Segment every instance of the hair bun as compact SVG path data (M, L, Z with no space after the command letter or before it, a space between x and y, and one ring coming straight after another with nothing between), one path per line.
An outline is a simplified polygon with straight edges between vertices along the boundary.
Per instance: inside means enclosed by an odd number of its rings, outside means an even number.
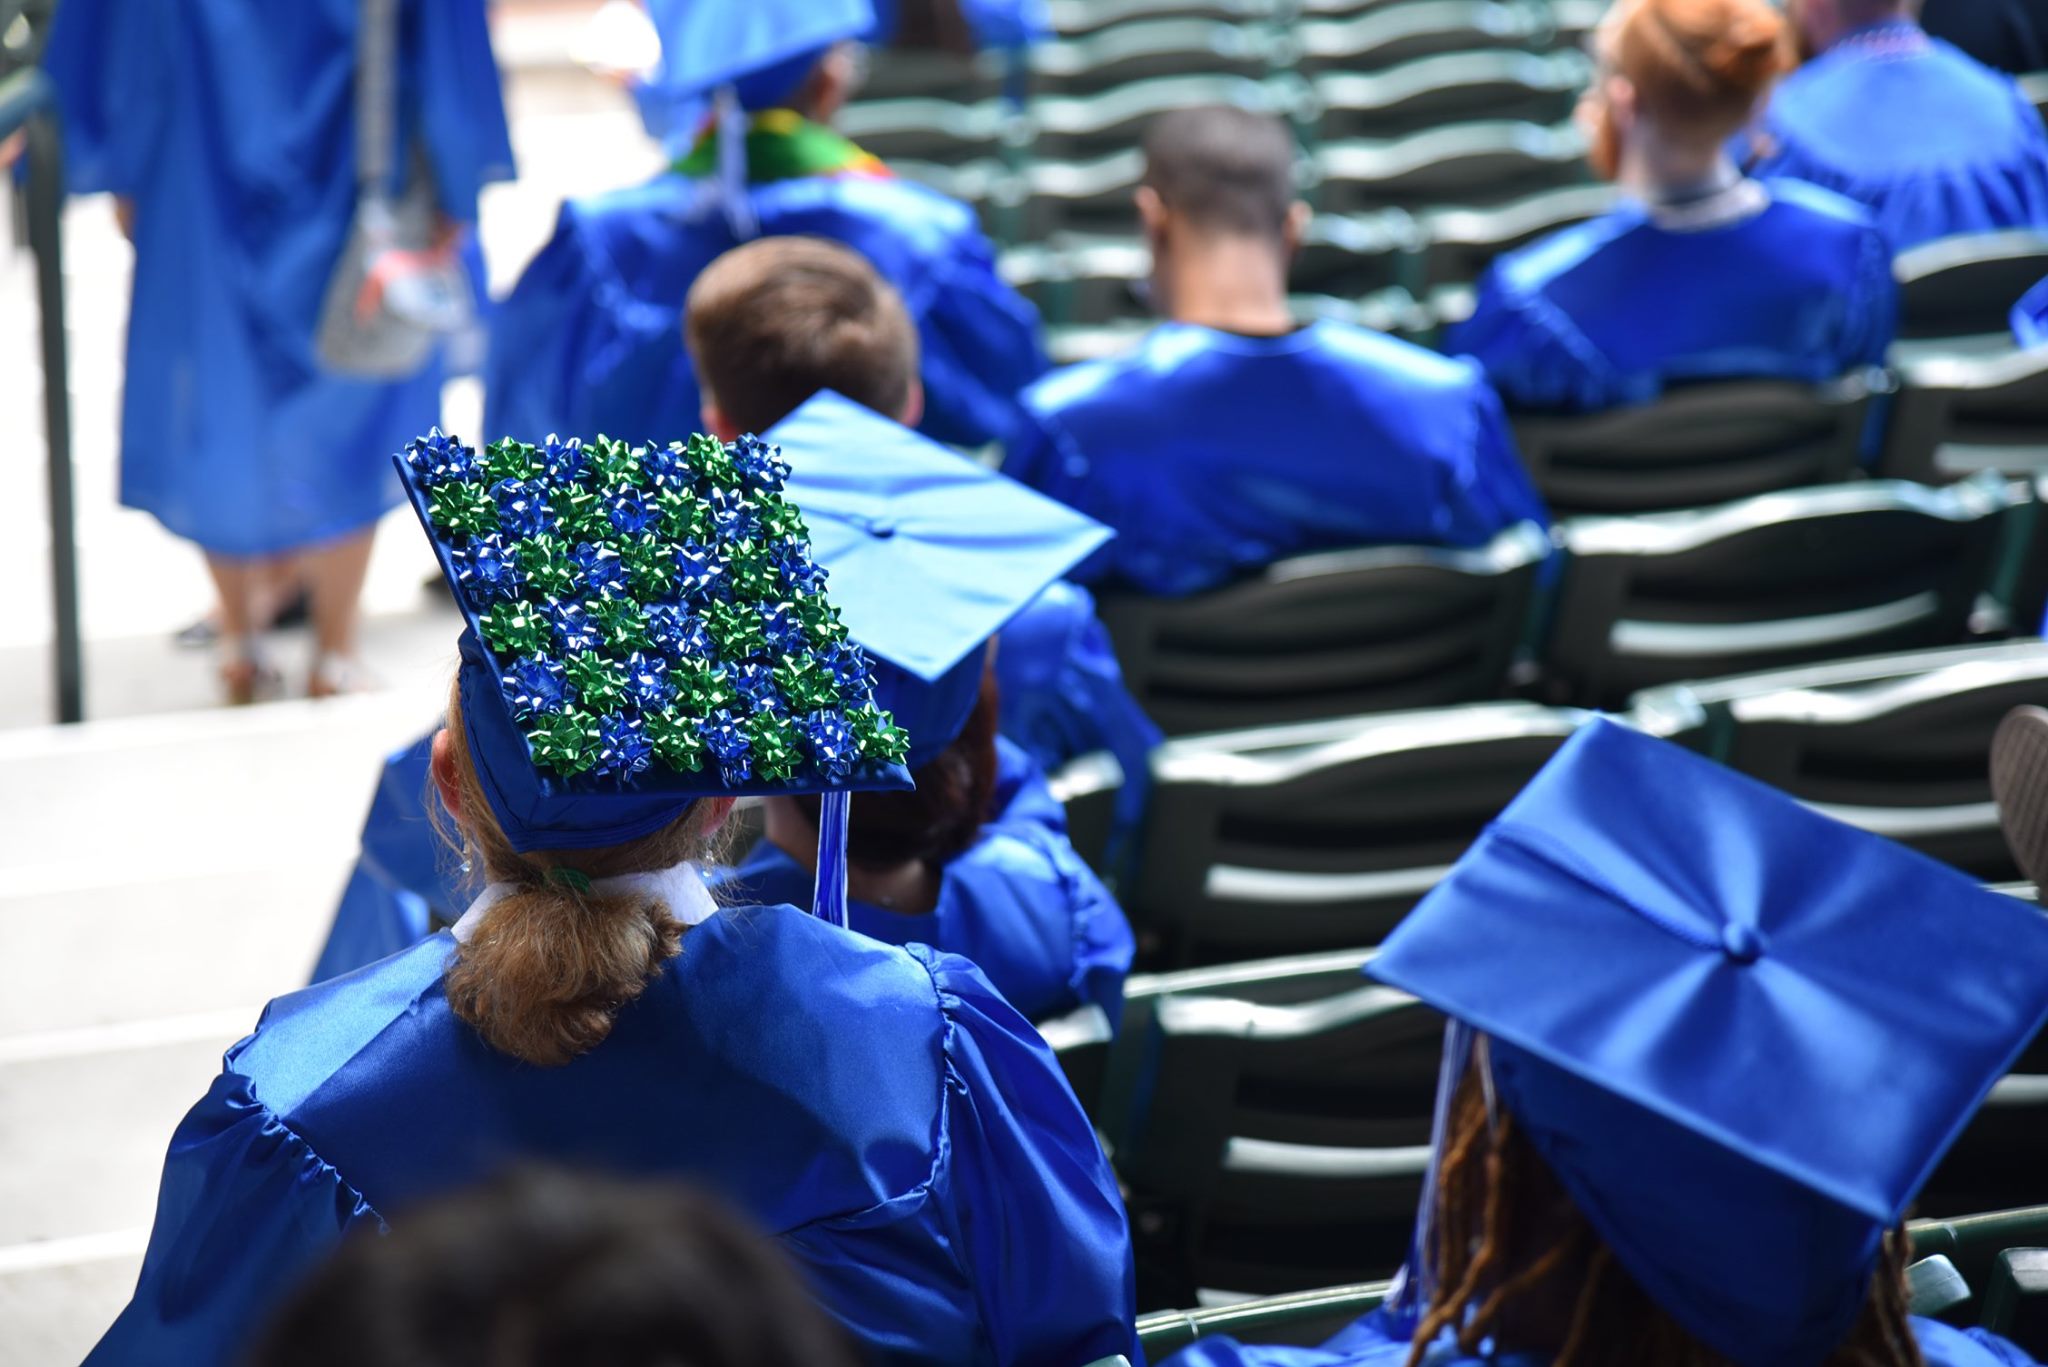
M1717 81L1746 94L1757 93L1789 65L1783 20L1772 10L1752 0L1741 0L1723 7L1725 23L1699 54L1703 66Z

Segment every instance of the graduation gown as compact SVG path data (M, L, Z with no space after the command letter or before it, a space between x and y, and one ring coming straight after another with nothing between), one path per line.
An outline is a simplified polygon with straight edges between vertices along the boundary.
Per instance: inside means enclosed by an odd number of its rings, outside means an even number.
M1004 472L1113 527L1118 536L1069 576L1160 595L1199 593L1298 552L1375 543L1479 544L1518 520L1547 520L1542 504L1519 463L1499 400L1476 367L1367 330L1325 321L1276 337L1251 337L1184 323L1162 323L1125 355L1075 366L1046 377L1025 394L1030 421L1005 458Z
M1881 364L1896 327L1897 298L1888 245L1863 208L1837 195L1795 181L1741 182L1693 205L1664 210L1634 202L1510 253L1493 263L1480 281L1473 315L1446 334L1445 349L1477 359L1511 408L1590 411L1653 400L1669 385L1692 381L1750 378L1822 382L1859 367Z
M1404 1367L1411 1343L1377 1310L1360 1319L1318 1348L1244 1345L1226 1336L1204 1339L1166 1360L1163 1367ZM2034 1360L2005 1339L1980 1329L1957 1330L1940 1322L1914 1317L1912 1324L1927 1367L2034 1367ZM1447 1338L1424 1358L1424 1367L1547 1367L1548 1359L1529 1353L1476 1358L1461 1354Z
M347 1230L403 1221L408 1203L475 1182L511 1161L545 1161L695 1181L733 1201L773 1237L871 1362L947 1364L1082 1363L1120 1352L1137 1359L1127 1226L1111 1171L1047 1048L970 964L923 948L883 946L786 907L727 907L701 923L596 1049L561 1068L536 1068L491 1050L448 1009L442 972L454 944L447 931L371 968L274 1001L172 1138L153 1232L135 1295L88 1360L91 1367L144 1362L229 1363L280 1297Z
M1134 952L1133 934L1118 904L1049 820L1061 820L1037 766L1011 743L999 739L998 810L972 846L944 865L936 907L930 914L905 914L853 899L848 905L851 929L891 945L923 944L970 959L1020 1013L1039 1021L1090 1005L1101 1007L1113 1028L1120 1019L1123 986ZM811 905L814 875L796 859L764 838L738 865L717 880L723 891L744 901Z
M1014 821L1027 812L1064 838L1064 813L1035 769L1051 770L1082 754L1105 749L1116 755L1127 777L1118 797L1117 833L1134 830L1146 798L1147 757L1160 735L1126 690L1112 650L1085 589L1057 582L1000 633L997 659L1003 731L1019 749L1004 748L1005 769L1035 774L1005 801L1006 819ZM435 727L385 760L362 831L361 850L310 981L324 981L409 947L431 931L435 919L451 924L468 901L455 861L436 831L428 809L439 804L428 779L431 742Z
M667 439L700 427L700 395L681 335L683 302L698 273L739 241L698 178L668 172L641 186L563 204L555 231L495 313L486 379L487 430L494 433L612 435ZM802 176L749 186L748 197L762 236L803 234L843 243L862 254L898 289L920 334L925 413L919 429L939 440L974 446L1002 439L1015 424L1017 393L1046 370L1036 310L996 275L993 250L967 206L928 188L890 176L853 172Z
M338 378L319 369L312 344L324 293L347 236L356 200L353 83L358 6L354 0L180 0L64 0L43 61L59 92L70 189L109 192L134 200L134 273L122 402L121 502L153 513L169 530L223 556L260 556L296 549L365 528L400 500L390 454L439 419L440 362L398 382ZM482 185L512 175L512 158L482 0L407 0L400 6L398 145L424 150L443 212L473 223Z
M1755 141L1741 140L1755 151L1754 172L1796 178L1831 189L1869 207L1896 252L1949 235L2048 226L2048 138L2040 119L2011 77L1991 70L1903 20L1854 33L1786 78L1776 89Z

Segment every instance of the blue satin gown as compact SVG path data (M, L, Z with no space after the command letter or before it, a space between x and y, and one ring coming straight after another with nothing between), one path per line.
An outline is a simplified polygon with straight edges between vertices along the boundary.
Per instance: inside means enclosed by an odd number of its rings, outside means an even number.
M1167 1359L1161 1367L1404 1367L1411 1346L1405 1333L1394 1333L1392 1323L1377 1310L1356 1322L1318 1348L1246 1345L1226 1336L1204 1339ZM2034 1360L2009 1341L1981 1329L1958 1330L1936 1321L1916 1318L1911 1322L1927 1367L2034 1367ZM1477 1359L1460 1353L1448 1337L1424 1356L1423 1367L1548 1367L1548 1359L1535 1354L1507 1354Z
M1279 337L1252 337L1179 322L1157 326L1128 354L1057 371L1026 392L1031 421L1005 458L1003 472L1113 527L1118 536L1069 576L1159 595L1196 594L1296 553L1376 542L1474 546L1520 520L1548 518L1516 454L1499 399L1475 367L1367 330L1321 321Z
M1948 235L2048 226L2048 132L2012 78L1980 64L1906 20L1875 26L1851 35L1783 80L1773 95L1759 133L1737 139L1754 153L1754 173L1804 179L1868 206L1896 252Z
M971 960L1018 1011L1037 1022L1091 1005L1101 1008L1113 1028L1120 1021L1123 985L1135 950L1132 932L1115 900L1074 852L1057 823L1062 819L1035 764L1011 743L999 740L1000 768L996 815L984 825L976 843L943 866L937 904L930 914L905 914L853 899L848 905L851 929L887 944L924 944ZM735 867L717 880L724 894L749 902L811 905L814 877L800 861L764 839Z
M695 431L700 425L700 394L682 339L682 309L689 286L709 262L738 243L721 212L707 204L700 182L670 172L640 186L564 204L555 231L496 312L486 379L488 432L610 434L638 439ZM939 440L974 446L1001 439L1016 425L1017 393L1046 369L1036 310L997 276L992 249L968 206L909 181L858 174L793 178L749 187L748 194L762 236L803 234L843 243L861 253L899 290L920 334L926 408L920 430Z
M925 949L884 946L786 907L733 906L706 919L595 1050L560 1068L537 1068L491 1050L448 1008L442 974L454 944L446 931L367 969L274 1001L172 1138L153 1231L136 1293L87 1364L229 1363L284 1292L349 1229L403 1222L408 1204L479 1180L510 1162L540 1161L691 1180L736 1202L791 1256L870 1362L910 1364L1080 1364L1120 1352L1135 1357L1131 1263L1123 1208L1108 1164L1048 1049L969 963Z
M1087 592L1072 585L1056 582L1000 633L997 663L1003 731L1022 751L1004 750L1016 768L1052 770L1080 755L1105 749L1116 755L1127 776L1118 796L1117 829L1121 835L1135 829L1146 795L1147 758L1160 733L1131 698ZM405 949L430 933L435 920L452 924L468 901L453 856L440 839L429 814L440 802L430 791L429 761L433 730L385 759L363 828L360 853L310 981L320 982ZM1038 776L1017 785L1003 806L1010 821L1026 814L1064 835L1064 813Z
M121 502L154 514L170 531L222 556L251 557L290 551L364 529L400 500L390 454L439 419L442 368L438 360L407 380L376 382L337 377L318 368L312 343L324 293L351 224L355 200L354 54L357 0L180 0L64 0L44 60L60 96L70 190L110 192L134 200L134 272L122 414ZM512 158L482 0L408 0L400 6L399 146L424 150L444 213L473 223L482 186L512 175Z
M1446 334L1445 349L1477 359L1511 408L1559 411L1592 411L1653 400L1669 385L1695 381L1755 378L1822 382L1859 367L1881 364L1896 328L1898 305L1887 243L1863 208L1837 195L1795 181L1742 181L1696 205L1664 210L1634 202L1503 256L1481 278L1473 316Z

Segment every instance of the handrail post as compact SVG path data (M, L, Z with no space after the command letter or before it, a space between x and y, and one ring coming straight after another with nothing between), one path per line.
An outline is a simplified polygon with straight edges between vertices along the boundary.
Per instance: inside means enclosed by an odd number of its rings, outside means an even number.
M48 103L26 121L26 204L29 244L35 259L44 391L44 415L48 457L47 482L54 626L54 667L57 720L68 724L84 719L84 684L79 610L68 364L61 234L63 183L60 134L54 106Z

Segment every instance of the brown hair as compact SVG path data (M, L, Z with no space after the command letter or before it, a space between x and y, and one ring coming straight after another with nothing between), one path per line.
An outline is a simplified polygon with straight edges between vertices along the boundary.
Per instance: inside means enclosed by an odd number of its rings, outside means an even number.
M1163 114L1148 125L1142 141L1145 164L1143 184L1151 188L1167 208L1199 227L1214 232L1279 238L1295 199L1295 141L1285 124L1275 118L1225 104L1190 107Z
M758 433L775 424L821 389L830 388L892 420L903 415L918 369L918 335L896 290L859 254L841 245L800 235L757 239L724 253L702 272L687 293L684 328L693 364L705 394L739 430Z
M996 736L999 711L999 693L992 669L984 673L979 696L960 735L947 748L914 772L915 790L862 794L852 803L848 831L848 862L855 867L886 870L915 860L935 867L951 860L974 843L991 812L997 772ZM816 796L799 796L794 800L815 830L821 804Z
M1443 1139L1430 1254L1435 1278L1432 1299L1413 1339L1406 1367L1417 1367L1438 1335L1455 1328L1462 1351L1473 1354L1488 1335L1506 1337L1529 1306L1579 1284L1551 1367L1735 1367L1729 1360L1701 1343L1653 1302L1614 1258L1504 1108L1491 1123L1475 1063L1458 1085ZM1858 1322L1822 1367L1924 1367L1908 1318L1904 1273L1907 1242L1901 1230L1886 1235L1883 1255ZM1550 1344L1505 1343L1506 1350L1548 1349Z
M457 692L451 699L447 726L462 814L455 838L464 857L491 881L516 884L516 891L491 906L466 942L459 946L444 981L450 1007L494 1048L533 1064L558 1067L603 1042L621 1008L636 998L680 947L684 929L662 902L645 896L596 896L548 878L549 870L567 867L589 879L665 869L687 860L704 860L713 852L709 805L695 804L667 827L636 840L602 849L516 852L499 827L485 799L466 741Z
M1792 44L1784 18L1764 0L1629 0L1618 16L1607 56L1614 69L1635 87L1639 106L1659 121L1695 126L1718 140L1740 128L1770 85L1794 64Z

